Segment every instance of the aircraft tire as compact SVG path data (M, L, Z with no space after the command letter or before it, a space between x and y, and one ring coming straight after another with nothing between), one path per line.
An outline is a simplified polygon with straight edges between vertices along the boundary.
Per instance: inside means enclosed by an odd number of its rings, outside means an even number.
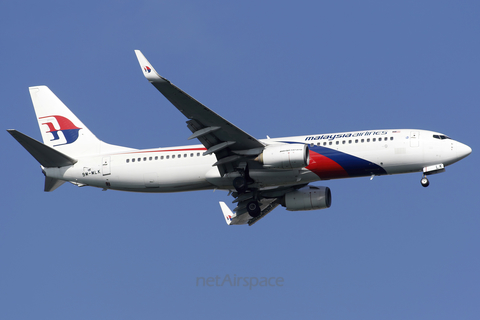
M259 216L261 212L261 209L259 204L258 201L250 201L247 205L247 210L250 216L254 218Z
M427 187L429 186L429 182L428 178L424 177L421 179L421 183L423 187Z
M235 189L238 193L242 193L246 192L247 188L247 186L246 179L243 177L236 177L233 181L233 185Z

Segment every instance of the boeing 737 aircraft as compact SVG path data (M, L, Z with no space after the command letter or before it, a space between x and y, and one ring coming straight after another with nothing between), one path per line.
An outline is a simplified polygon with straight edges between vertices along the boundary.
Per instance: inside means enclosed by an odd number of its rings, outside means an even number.
M173 192L215 189L227 190L235 199L236 207L233 211L223 202L219 203L228 225L253 224L280 205L291 211L312 210L329 208L331 204L331 192L328 187L308 185L314 181L357 177L422 172L421 184L425 187L429 184L427 176L445 171L445 167L454 163L469 155L471 148L440 133L417 129L371 130L289 137L259 140L245 132L197 101L157 73L141 52L136 50L136 55L144 76L188 119L187 126L193 134L187 139L198 139L201 144L166 148L140 150L108 144L100 140L45 86L29 87L30 93L43 139L42 143L16 130L7 130L40 164L45 177L45 191L52 191L67 181L78 186L92 186L107 189L140 192Z

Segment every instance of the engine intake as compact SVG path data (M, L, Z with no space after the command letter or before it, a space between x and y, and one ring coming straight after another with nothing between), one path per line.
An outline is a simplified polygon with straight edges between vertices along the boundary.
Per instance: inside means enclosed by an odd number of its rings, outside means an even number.
M284 205L288 211L297 211L316 210L328 208L331 206L331 190L327 187L320 187L308 186L285 194L284 199Z
M308 145L304 144L284 144L280 145L273 145L267 146L264 150L255 160L261 162L264 166L269 168L286 169L303 168L309 165L309 150Z

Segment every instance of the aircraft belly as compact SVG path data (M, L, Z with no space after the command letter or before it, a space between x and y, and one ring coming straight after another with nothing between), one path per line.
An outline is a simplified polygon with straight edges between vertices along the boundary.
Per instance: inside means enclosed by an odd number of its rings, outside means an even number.
M411 172L417 172L422 170L425 159L423 148L413 147L409 146L397 145L390 148L386 149L384 153L378 155L381 162L388 174L395 174Z

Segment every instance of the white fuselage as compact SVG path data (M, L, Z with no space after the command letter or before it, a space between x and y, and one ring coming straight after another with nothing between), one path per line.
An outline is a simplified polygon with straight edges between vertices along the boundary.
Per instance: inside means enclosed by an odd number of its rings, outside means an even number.
M310 163L306 168L285 170L264 168L261 164L250 166L250 176L255 182L253 187L262 188L300 184L323 180L365 176L419 172L430 166L440 165L447 166L467 156L472 151L469 147L436 132L412 129L399 130L373 130L280 138L262 140L263 144L294 143L308 144L310 151ZM68 181L80 186L88 185L108 189L142 192L174 192L200 190L217 188L222 189L233 189L231 181L240 174L234 172L221 176L216 166L212 166L217 160L215 155L203 155L206 149L200 145L140 150L123 148L103 154L92 156L87 155L78 157L78 162L71 166L56 168L44 168L46 176Z

